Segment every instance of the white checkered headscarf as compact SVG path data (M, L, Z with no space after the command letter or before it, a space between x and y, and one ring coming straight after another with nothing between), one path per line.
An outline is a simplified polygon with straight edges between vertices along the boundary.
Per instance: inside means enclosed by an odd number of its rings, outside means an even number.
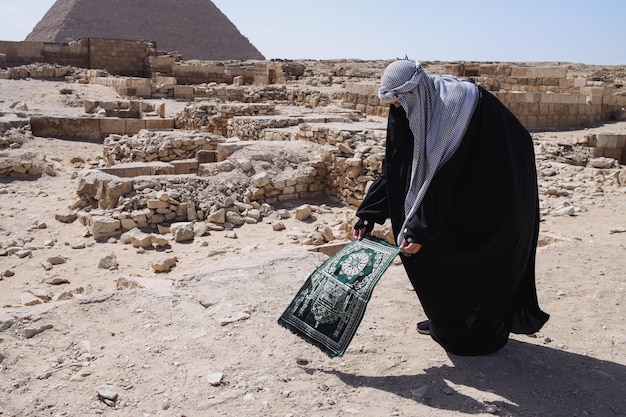
M409 189L405 199L405 219L397 239L398 247L404 238L404 231L409 219L416 213L437 170L454 154L464 135L478 101L478 88L474 83L449 76L432 76L425 74L421 65L415 61L407 59L400 59L389 64L381 76L381 84L378 95L382 101L391 102L397 101L401 104L406 113L414 140L412 171Z

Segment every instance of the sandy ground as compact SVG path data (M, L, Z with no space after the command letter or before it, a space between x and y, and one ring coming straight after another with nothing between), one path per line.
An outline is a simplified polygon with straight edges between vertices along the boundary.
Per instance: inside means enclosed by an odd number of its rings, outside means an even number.
M70 161L75 157L96 161L102 148L95 143L26 137L21 148L0 150L1 158L29 152L52 163L56 175L27 180L0 177L0 248L18 242L33 253L23 259L11 254L0 259L0 416L328 416L511 416L520 417L625 416L626 410L626 190L609 181L588 180L595 185L568 198L577 208L575 215L545 215L541 226L544 241L537 255L537 284L541 307L552 316L540 334L512 337L509 345L493 355L471 358L447 355L433 340L414 331L415 323L425 317L400 265L392 265L376 289L362 323L345 357L331 359L276 324L276 320L310 272L326 258L309 247L291 244L288 235L294 228L310 231L322 222L335 225L354 215L350 209L329 205L315 214L315 222L286 220L287 231L276 232L266 223L238 228L235 240L218 231L187 244L173 243L168 252L181 260L171 272L157 275L149 265L164 252L138 250L120 243L94 243L80 223L64 224L54 218L75 201L80 167ZM58 94L64 83L0 80L0 114L16 102L25 102L29 113L82 114L82 98L113 99L116 94L108 88L71 84L74 94ZM568 144L594 131L626 131L622 122L578 131L534 133L538 141ZM72 292L75 297L30 307L20 307L24 290L54 295ZM115 253L120 267L115 270L97 268L101 258ZM41 265L54 255L67 260L47 270ZM117 399L107 405L97 394ZM166 108L173 112L180 103L168 103ZM572 180L566 170L562 181Z

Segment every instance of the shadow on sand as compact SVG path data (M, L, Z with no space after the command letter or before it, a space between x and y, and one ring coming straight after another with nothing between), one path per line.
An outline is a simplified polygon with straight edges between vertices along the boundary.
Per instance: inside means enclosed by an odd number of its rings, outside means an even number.
M354 387L368 387L384 391L416 401L429 407L471 414L485 413L488 405L497 406L497 415L516 417L567 417L591 415L609 417L626 415L626 366L621 364L547 347L512 340L504 348L495 354L478 357L449 356L454 366L444 365L427 368L421 373L402 375L379 376L356 375L334 370L321 371L338 377L345 383ZM617 345L614 349L623 349Z

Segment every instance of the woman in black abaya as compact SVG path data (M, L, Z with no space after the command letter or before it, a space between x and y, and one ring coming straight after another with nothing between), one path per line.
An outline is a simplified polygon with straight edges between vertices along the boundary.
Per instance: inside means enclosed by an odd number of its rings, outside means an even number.
M418 331L428 334L450 353L462 355L481 355L496 351L505 345L511 332L526 334L537 332L550 317L538 307L535 283L535 256L539 225L537 183L533 147L530 135L513 114L488 92L471 82L449 77L427 75L419 63L404 59L392 62L382 74L379 98L390 103L385 159L382 174L374 181L356 214L359 219L355 226L355 237L361 239L373 229L374 223L383 223L390 217L398 246L403 247L402 262L429 320L418 324Z

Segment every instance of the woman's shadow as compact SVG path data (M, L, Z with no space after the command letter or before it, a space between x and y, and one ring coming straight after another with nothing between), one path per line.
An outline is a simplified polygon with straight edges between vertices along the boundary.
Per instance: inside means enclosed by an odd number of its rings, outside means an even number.
M403 375L379 376L357 375L334 370L321 371L336 376L349 385L356 387L371 387L419 402L429 407L472 414L489 412L514 417L538 416L563 417L592 415L601 416L626 416L626 365L515 340L511 340L501 351L490 355L477 357L449 356L454 366L445 365L429 367L422 373ZM623 346L614 345L614 349L623 353Z

